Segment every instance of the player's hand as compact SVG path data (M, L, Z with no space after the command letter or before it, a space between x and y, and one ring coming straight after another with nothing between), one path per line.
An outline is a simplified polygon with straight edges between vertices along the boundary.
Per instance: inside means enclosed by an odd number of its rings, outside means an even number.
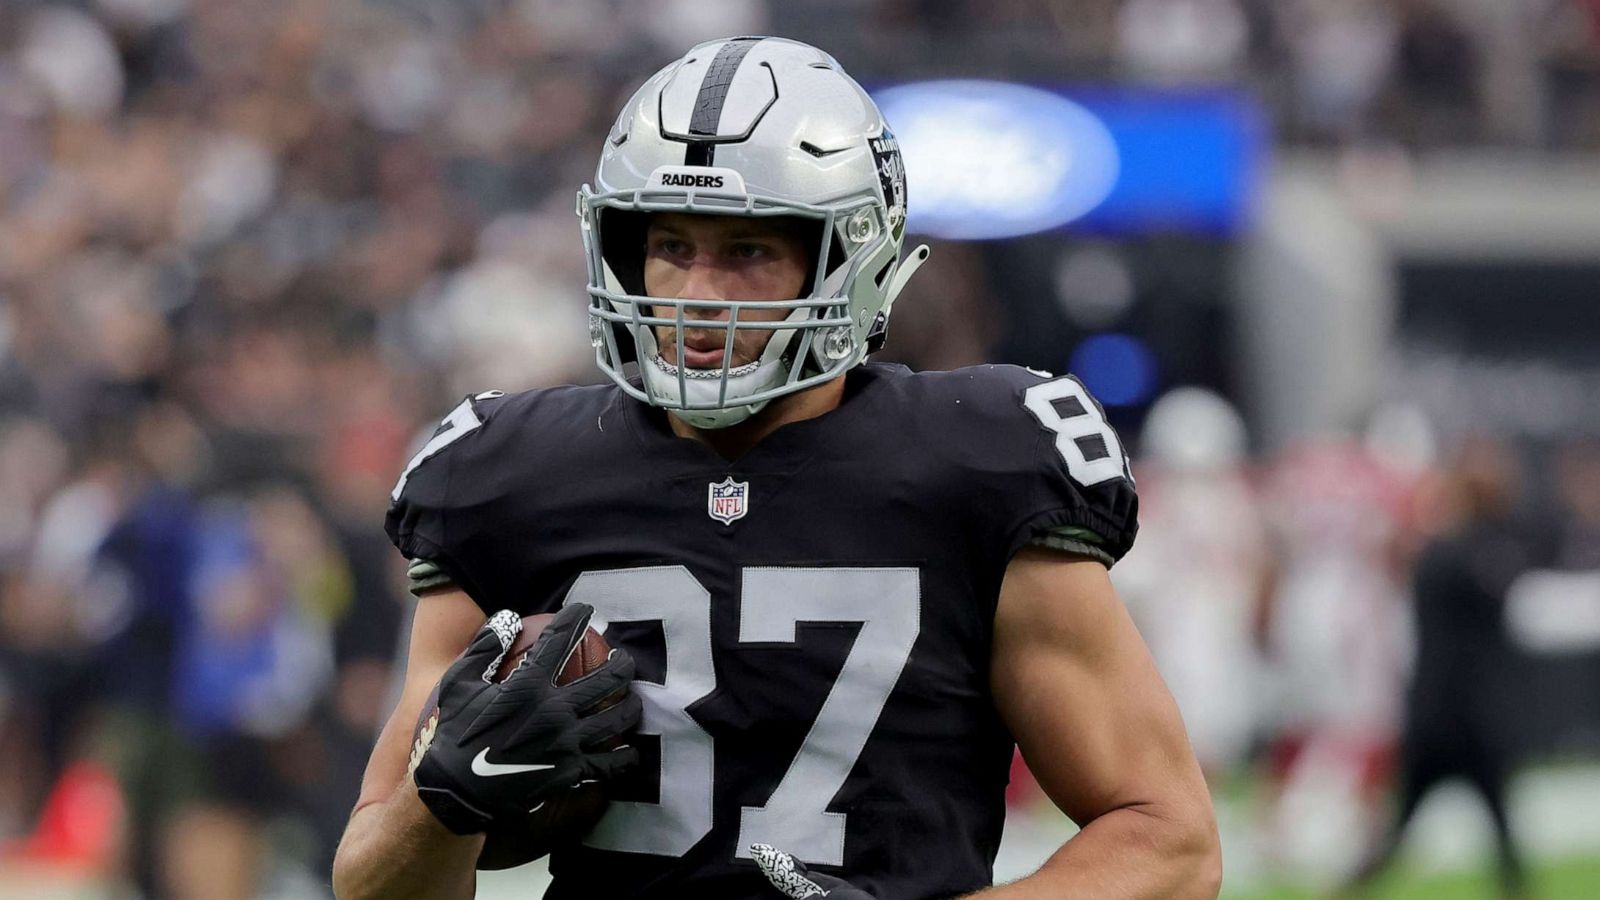
M440 822L457 835L484 832L497 822L514 822L552 797L588 780L605 780L638 762L637 748L602 749L598 746L635 728L641 718L641 700L628 689L635 670L632 658L618 647L600 668L564 686L554 682L576 643L584 636L593 609L575 602L560 611L541 634L525 662L502 683L494 682L494 670L522 627L518 614L504 609L490 618L465 652L445 674L438 685L438 724L412 775L421 799Z
M826 898L830 900L876 900L871 895L841 879L823 874L810 872L803 863L789 854L770 845L757 843L751 845L752 856L765 877L779 893L794 900L809 898Z

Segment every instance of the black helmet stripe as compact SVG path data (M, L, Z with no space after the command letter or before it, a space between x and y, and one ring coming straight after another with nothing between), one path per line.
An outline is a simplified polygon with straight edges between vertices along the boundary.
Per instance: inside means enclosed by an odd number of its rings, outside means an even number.
M689 134L715 137L718 133L719 124L726 98L737 71L750 49L763 38L757 37L741 37L729 40L721 46L704 74L689 124ZM713 141L690 141L686 148L684 165L712 166L715 145Z

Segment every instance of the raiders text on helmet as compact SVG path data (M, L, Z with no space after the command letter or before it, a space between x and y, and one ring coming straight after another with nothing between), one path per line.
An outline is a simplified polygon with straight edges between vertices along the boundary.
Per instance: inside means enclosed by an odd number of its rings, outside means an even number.
M578 201L589 271L591 334L599 366L631 395L667 409L696 428L720 428L744 421L771 400L840 376L881 345L894 299L929 252L920 245L902 265L906 188L898 145L872 100L827 54L806 44L775 38L739 37L700 44L653 76L625 105L605 144L593 184L580 190ZM816 224L816 265L806 294L796 299L751 301L646 297L643 282L644 237L648 215L656 212L796 217ZM774 334L756 362L733 368L731 348L718 370L672 365L660 356L654 327L676 328L681 361L685 310L729 310L724 326L729 349L736 327L771 330ZM741 310L789 310L778 322L741 322ZM640 385L629 382L622 367L631 358L639 360Z

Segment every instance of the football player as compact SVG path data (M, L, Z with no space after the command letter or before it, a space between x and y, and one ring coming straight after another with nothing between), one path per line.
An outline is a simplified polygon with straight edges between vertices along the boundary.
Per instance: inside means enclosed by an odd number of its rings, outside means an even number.
M403 695L374 752L333 873L340 897L469 897L486 837L583 780L608 781L614 798L598 825L553 852L549 897L954 897L1215 897L1221 862L1208 794L1173 703L1107 576L1134 540L1136 500L1120 441L1080 382L1002 365L928 374L865 361L883 343L894 300L929 250L904 255L906 185L898 145L872 101L828 54L788 39L742 37L701 44L651 78L627 103L605 142L594 185L577 198L589 266L590 340L610 384L468 397L410 462L395 488L386 529L409 560L418 601ZM1013 747L1018 744L1048 795L1083 828L1032 877L990 889ZM500 686L484 682L519 616L559 610L530 662ZM604 667L559 688L553 675L590 616L617 651ZM436 688L438 727L410 753L412 724ZM638 704L601 702L629 692Z

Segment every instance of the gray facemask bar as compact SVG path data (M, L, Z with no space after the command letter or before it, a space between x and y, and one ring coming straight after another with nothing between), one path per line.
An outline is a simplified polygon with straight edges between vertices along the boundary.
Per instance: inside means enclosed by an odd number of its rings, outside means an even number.
M579 193L579 213L591 235L587 245L591 331L597 366L632 397L656 406L684 411L726 409L736 329L794 331L800 339L783 385L732 399L735 406L755 405L832 380L858 364L866 354L865 340L852 340L851 352L809 376L801 376L818 332L856 327L849 315L849 294L822 295L837 221L877 202L870 196L836 206L821 206L773 198L712 196L698 196L694 191L643 189L593 194L587 184ZM754 301L655 298L612 291L605 285L605 263L597 225L599 208L638 212L668 212L736 215L752 217L795 216L819 220L823 225L811 296L802 299ZM692 321L700 328L710 327L707 320L686 320L684 309L729 309L717 402L692 404L688 399L686 366L676 366L679 402L668 402L653 391L648 378L640 378L642 389L631 384L623 373L613 324L627 326L641 366L655 363L646 358L641 335L650 335L653 327L675 328L678 361L684 360L685 323ZM863 260L872 257L891 236L882 222L873 241L846 254L843 287L853 286ZM778 321L740 323L741 310L813 310L812 317L795 322L793 315ZM674 307L672 316L641 315L640 307ZM612 304L626 306L628 312L619 312Z

